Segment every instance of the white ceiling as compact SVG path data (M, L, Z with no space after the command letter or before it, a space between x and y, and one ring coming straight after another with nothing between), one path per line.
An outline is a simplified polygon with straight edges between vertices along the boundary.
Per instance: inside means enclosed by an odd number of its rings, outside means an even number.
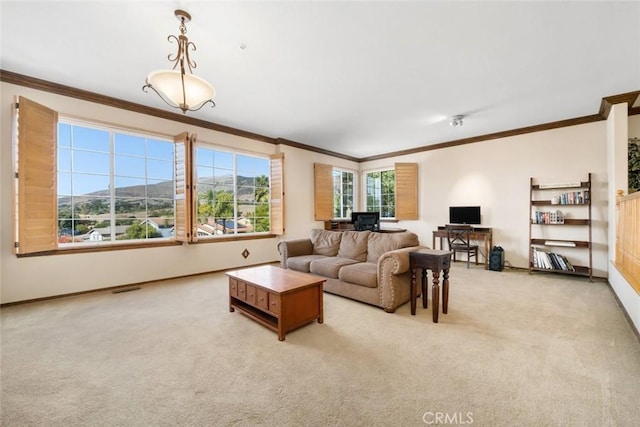
M603 97L640 90L640 2L441 2L317 1L313 2L97 1L1 1L1 68L10 71L149 106L171 110L154 94L141 91L150 70L172 67L166 56L175 52L175 44L167 43L167 35L179 33L174 8L186 9L192 16L187 35L198 46L192 57L197 63L196 73L216 86L216 107L189 114L194 117L275 138L279 137L360 158L597 113ZM466 115L463 127L449 127L448 117L458 114Z

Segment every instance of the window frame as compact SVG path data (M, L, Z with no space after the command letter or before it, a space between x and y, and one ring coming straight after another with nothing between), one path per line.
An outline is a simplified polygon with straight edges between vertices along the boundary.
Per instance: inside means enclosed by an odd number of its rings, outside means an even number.
M370 169L362 171L363 178L362 179L362 202L363 210L369 212L380 212L380 221L392 221L396 220L397 200L397 192L395 188L396 180L396 171L394 167L382 167L380 168ZM378 210L371 210L368 204L368 187L367 178L370 173L381 173L390 171L394 172L394 207L393 205L394 212L394 216L383 216L382 209L382 178L380 178L380 205Z
M333 187L333 211L334 215L333 220L340 220L351 219L351 212L356 211L357 202L358 172L347 168L333 167L332 169ZM344 201L344 174L351 174L352 181L351 184L351 192L352 190L351 198L352 203L350 212L344 216L335 216L336 210L336 200L338 197L340 201ZM336 194L336 172L340 173L340 195ZM344 212L345 207L343 203L341 203L340 212Z
M176 236L160 237L153 238L116 240L116 232L120 218L117 217L115 209L118 197L116 193L117 189L115 182L118 177L117 172L116 156L123 153L116 152L116 141L117 135L129 136L154 140L172 144L173 154L171 160L171 170L175 169L176 157L174 138L162 134L94 121L59 114L56 126L58 132L61 124L68 125L72 128L76 126L94 130L109 132L109 195L104 198L110 199L110 214L109 218L111 231L110 240L75 243L58 243L57 249L63 251L84 248L100 248L104 246L136 244L145 245L150 242L161 243L176 240ZM176 216L176 203L175 194L172 193L174 229ZM146 161L150 159L146 152L144 157L125 155L125 157L144 158L146 167ZM172 188L174 186L175 172L171 173ZM59 155L60 144L58 139L55 150ZM57 205L56 214L58 222L60 221L58 205ZM148 179L145 166L145 181ZM59 234L59 227L56 227L56 234ZM56 198L60 196L58 187ZM57 174L61 172L58 165ZM73 194L69 197L80 196ZM73 152L73 148L69 147L70 151ZM145 194L145 200L149 199Z
M271 176L272 170L271 163L273 159L272 155L262 153L258 153L247 150L240 150L202 140L194 141L193 152L193 187L194 191L193 198L194 209L195 211L192 217L193 223L193 239L199 242L203 242L215 240L227 239L231 237L273 235L272 216L272 181ZM231 171L233 182L233 212L234 233L217 234L201 236L197 233L199 215L198 214L199 199L198 188L198 178L197 171L199 166L197 156L198 148L202 148L216 152L224 153L232 155L232 167ZM269 193L268 197L269 213L269 230L265 231L242 233L238 232L238 220L240 219L238 213L238 184L237 182L238 170L237 156L243 156L257 158L267 161L267 168L269 183Z
M18 257L85 253L155 247L178 246L187 243L198 243L193 240L180 241L173 236L168 238L134 239L97 244L81 244L62 247L58 244L58 194L57 189L58 125L59 121L58 112L21 96L16 96L13 111L12 165L15 173L14 177L12 209L14 214L12 223L14 254ZM271 238L284 233L284 153L268 154L236 150L236 153L268 158L269 162L270 186L276 186L276 199L271 199L274 195L272 191L269 201L270 221L270 230L266 232L222 236L216 239L208 239L203 242L238 241ZM42 196L30 197L25 190L26 179L43 168L50 171L52 178L44 180L46 185L42 187L47 195L52 215L44 221L38 217L38 229L46 231L41 237L26 226L33 221L28 215L35 203L42 202ZM116 133L131 133L138 136L172 140L174 136L106 122L63 115L64 122L70 121L81 126L110 128ZM39 163L29 169L25 166L31 158L27 157L19 158L18 152L27 152L27 148L34 145L33 138L19 137L28 134L28 130L40 122L47 122L53 130L43 137L42 147L39 151L52 152L43 161L43 155L34 156ZM190 154L196 135L183 132L189 142L185 151ZM189 204L187 218L193 218L193 203ZM36 246L25 243L36 238L43 242ZM30 114L40 114L29 122L23 119ZM26 113L27 106L35 106L34 113ZM188 176L193 174L192 164L188 164ZM174 207L174 224L177 224L178 219ZM187 221L187 230L191 231L191 223ZM194 190L189 184L189 195ZM276 227L274 231L274 218L276 218ZM174 165L176 164L174 147ZM46 121L41 118L47 116ZM174 206L176 202L174 192ZM274 176L274 170L278 175Z

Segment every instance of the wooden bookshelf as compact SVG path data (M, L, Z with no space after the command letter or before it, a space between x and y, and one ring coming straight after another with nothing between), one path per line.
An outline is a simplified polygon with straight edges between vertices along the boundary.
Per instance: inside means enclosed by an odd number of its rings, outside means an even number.
M548 272L589 277L592 281L592 211L591 172L586 180L572 183L555 184L543 184L535 183L534 177L530 177L529 262L529 272ZM570 260L569 253L576 250L588 250L588 265L577 265ZM579 228L574 234L583 236L579 239L567 239L558 232L560 227ZM581 217L577 218L566 218L566 209L571 209L572 213L578 212Z

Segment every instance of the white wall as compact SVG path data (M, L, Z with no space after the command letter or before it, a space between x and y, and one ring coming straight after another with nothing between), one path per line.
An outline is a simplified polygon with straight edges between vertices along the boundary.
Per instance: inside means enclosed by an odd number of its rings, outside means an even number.
M313 228L324 228L323 221L315 221L314 216L314 163L323 163L357 172L359 167L357 163L288 146L280 146L280 151L284 153L285 159L285 235L285 239L304 238L309 237L309 230Z
M527 267L528 257L529 179L533 176L542 183L584 180L588 171L593 173L593 204L594 274L603 277L607 276L607 204L606 125L604 121L420 153L359 164L345 160L286 146L278 146L90 103L3 83L2 92L0 163L0 286L2 303L82 291L278 260L277 239L269 239L81 254L16 258L11 252L11 103L14 95L23 95L65 114L173 135L183 131L195 132L205 141L265 154L281 151L285 154L285 239L307 237L311 228L323 226L313 218L313 163L324 163L348 169L363 170L392 166L395 161L419 162L419 221L400 221L397 226L416 232L422 243L431 246L431 231L448 221L448 205L482 205L483 225L494 228L494 244L502 246L506 252L506 260L516 267ZM630 136L639 135L640 117L634 116L630 121ZM246 247L252 253L246 261L239 255ZM577 251L575 258L585 257L585 251Z
M12 138L11 134L12 112L11 106L14 95L24 96L56 110L62 115L70 115L173 136L183 131L196 132L201 140L221 145L263 154L272 154L278 150L275 145L126 111L8 84L2 83L1 87L0 182L0 303L6 303L84 291L108 287L269 262L278 260L275 238L151 248L77 254L69 254L18 258L12 254L12 218L11 207L12 181L11 176ZM246 247L251 255L245 260L240 254Z
M610 200L615 200L618 189L623 190L627 195L628 185L628 175L627 171L628 155L628 126L627 103L612 106L606 125L607 129L607 139L606 143L607 153L608 191ZM614 202L608 205L608 216L612 219L608 224L608 241L611 249L608 260L613 260L615 256L616 228L616 207Z
M587 173L592 172L592 191L593 239L594 243L593 258L594 275L605 277L607 273L607 211L606 130L605 121L574 126L419 153L396 158L368 162L361 165L364 170L392 165L396 161L410 161L419 163L420 220L416 221L401 221L398 226L415 231L423 244L432 245L432 230L448 222L448 207L452 205L480 205L482 210L482 225L494 228L494 244L504 247L506 260L516 267L526 268L528 264L529 191L530 177L534 177L538 183L551 183L581 181L587 180ZM573 259L580 261L582 265L587 265L587 250L561 248ZM554 227L544 233L580 233L580 230ZM564 211L569 211L572 207L559 207ZM575 217L585 216L575 211ZM587 239L583 235L572 238Z
M607 122L607 153L610 170L610 184L609 191L611 198L615 197L616 191L621 188L627 194L628 185L627 162L628 138L640 137L640 116L634 116L627 118L627 104L619 104L613 106ZM615 222L611 221L609 233L609 243L611 249L609 253L609 275L608 280L634 325L640 332L640 296L635 290L618 271L613 264L615 257ZM610 207L610 217L615 218L616 212L614 202Z

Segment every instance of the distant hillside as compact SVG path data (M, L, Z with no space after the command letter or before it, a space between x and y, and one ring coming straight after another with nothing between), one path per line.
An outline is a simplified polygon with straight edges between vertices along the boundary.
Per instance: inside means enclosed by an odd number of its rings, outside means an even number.
M140 185L116 188L116 196L128 199L154 198L161 199L172 199L174 192L172 180L146 186ZM226 175L221 177L198 180L199 192L203 192L209 186L215 186L216 190L232 191L233 175ZM253 189L246 186L252 186L255 178L251 177L238 176L238 183L240 190L238 196L241 200L253 196ZM104 189L81 196L75 197L76 204L81 204L99 197L109 198L110 194L110 189ZM71 197L63 197L58 200L59 206L70 205L71 201Z

